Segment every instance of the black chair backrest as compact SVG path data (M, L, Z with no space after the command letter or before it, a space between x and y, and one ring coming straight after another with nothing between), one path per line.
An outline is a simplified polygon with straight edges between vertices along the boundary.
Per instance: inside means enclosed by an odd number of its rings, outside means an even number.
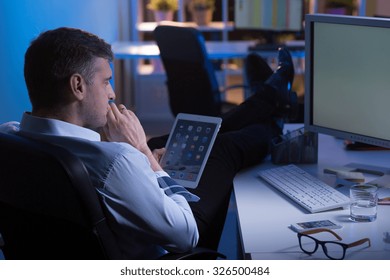
M95 188L91 184L88 172L79 158L66 149L47 143L30 139L16 135L0 133L0 231L4 240L4 245L2 249L6 259L122 259L121 254L112 232L109 228Z
M170 107L172 112L175 116L179 113L188 113L206 115L219 115L221 111L221 94L213 65L208 57L203 35L196 28L165 25L159 25L154 31L154 38L160 50L160 56L166 73Z

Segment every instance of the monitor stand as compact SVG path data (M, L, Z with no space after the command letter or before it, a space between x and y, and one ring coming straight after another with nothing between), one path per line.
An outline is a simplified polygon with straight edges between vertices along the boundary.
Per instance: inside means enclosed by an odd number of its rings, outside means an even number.
M370 165L363 164L357 163L350 163L344 166L345 167L350 171L360 172L364 173L378 176L377 178L366 183L368 183L373 184L379 187L385 187L389 188L390 186L390 168L386 167Z

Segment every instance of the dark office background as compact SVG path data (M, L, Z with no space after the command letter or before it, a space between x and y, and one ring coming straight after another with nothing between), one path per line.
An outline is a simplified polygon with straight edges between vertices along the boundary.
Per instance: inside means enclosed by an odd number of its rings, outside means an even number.
M41 32L50 29L62 26L67 26L85 29L98 35L110 43L118 40L129 39L131 29L128 23L131 16L136 11L130 11L129 7L132 0L49 0L0 0L0 59L1 63L0 70L1 97L0 110L0 123L11 120L19 120L22 112L31 109L26 90L23 75L23 64L24 54L29 42ZM370 14L378 14L373 10L389 13L388 1L384 0L367 1L367 10L372 10ZM256 33L244 31L236 32L229 32L229 39L245 39L262 36L261 32ZM216 8L213 17L215 21L221 18L221 1L217 1ZM229 20L234 20L233 4L235 0L229 0ZM374 3L377 3L370 9L370 5Z
M24 54L29 42L41 32L50 29L62 26L76 27L90 31L99 35L109 42L112 42L119 39L120 28L119 24L122 5L126 5L127 0L111 1L113 0L53 0L49 1L45 0L0 0L0 59L1 63L0 70L0 82L1 86L0 93L1 97L0 110L0 123L11 120L19 120L22 112L31 109L26 90L23 75L23 66Z

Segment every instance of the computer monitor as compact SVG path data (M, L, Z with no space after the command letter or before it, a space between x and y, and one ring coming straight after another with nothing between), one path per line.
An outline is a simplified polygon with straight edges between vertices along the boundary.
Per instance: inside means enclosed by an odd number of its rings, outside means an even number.
M390 19L380 18L310 14L305 17L305 130L336 136L344 139L384 147L390 149Z
M303 20L303 0L285 0L281 1L267 0L235 0L235 12L234 16L235 20L235 27L238 29L246 29L272 31L301 31L303 28L302 24Z

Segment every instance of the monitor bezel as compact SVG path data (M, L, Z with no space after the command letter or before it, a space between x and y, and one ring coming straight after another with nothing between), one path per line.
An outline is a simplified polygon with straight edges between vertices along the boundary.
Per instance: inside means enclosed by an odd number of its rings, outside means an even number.
M390 139L383 139L351 132L342 131L331 128L320 126L313 123L313 62L313 47L314 29L313 27L316 22L327 23L367 26L376 27L390 28L390 20L386 18L351 16L320 14L307 14L305 17L305 92L304 103L305 101L304 124L305 130L312 132L330 135L355 142L360 142L381 147L390 148Z

